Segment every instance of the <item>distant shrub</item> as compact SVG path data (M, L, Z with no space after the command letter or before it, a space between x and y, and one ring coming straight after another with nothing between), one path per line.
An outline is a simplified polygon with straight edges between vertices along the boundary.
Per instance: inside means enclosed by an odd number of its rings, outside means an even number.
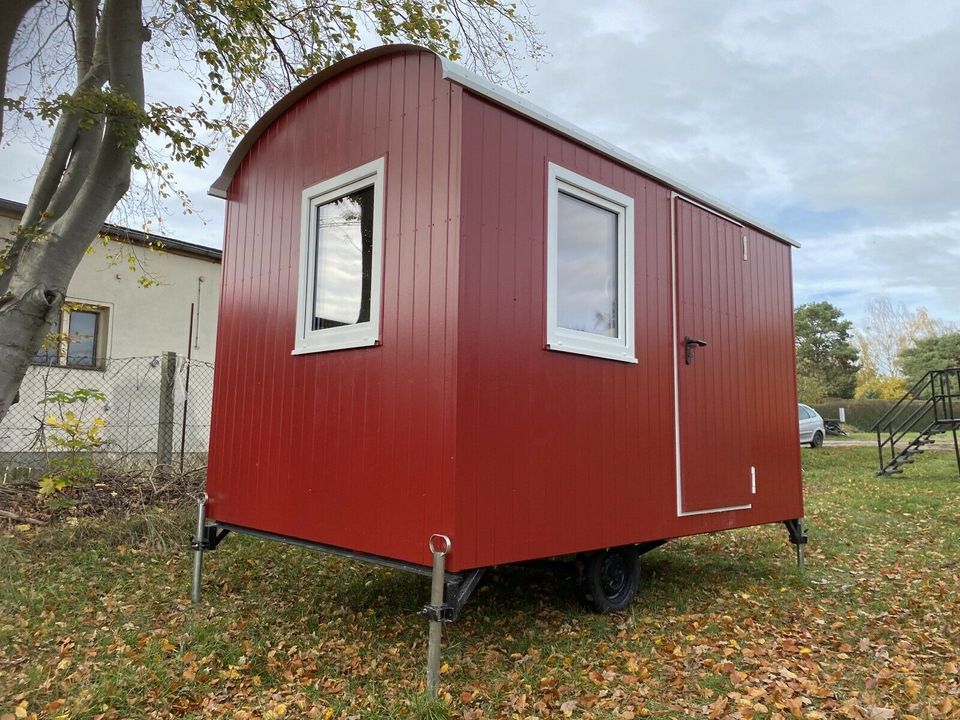
M903 378L895 377L874 377L859 384L855 393L856 400L868 399L897 400L905 394L908 388L906 382Z
M895 404L897 400L873 399L826 399L811 405L822 417L830 419L839 418L839 408L844 407L847 425L865 431L870 431L879 419ZM925 413L916 418L909 429L916 431L924 429L931 419L929 414ZM923 404L918 401L911 401L909 409L904 409L900 417L903 421Z

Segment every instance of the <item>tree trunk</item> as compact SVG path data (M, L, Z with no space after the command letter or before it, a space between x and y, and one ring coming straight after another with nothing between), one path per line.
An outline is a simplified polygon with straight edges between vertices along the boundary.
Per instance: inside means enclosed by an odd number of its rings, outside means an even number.
M75 270L111 212L129 187L133 156L140 135L144 97L142 61L142 43L147 39L139 0L105 0L97 27L97 0L73 0L77 28L78 89L100 88L108 81L111 92L121 94L133 102L137 112L107 116L99 122L78 123L68 115L61 118L43 166L33 188L22 225L6 258L9 265L0 275L0 421L5 416L17 392L31 360L45 338L50 322L57 317Z
M3 12L0 16L0 90L5 96L7 70L9 66L9 55L17 30L28 11L34 6L38 4L39 0L8 0L4 3ZM3 136L3 115L0 111L0 140Z

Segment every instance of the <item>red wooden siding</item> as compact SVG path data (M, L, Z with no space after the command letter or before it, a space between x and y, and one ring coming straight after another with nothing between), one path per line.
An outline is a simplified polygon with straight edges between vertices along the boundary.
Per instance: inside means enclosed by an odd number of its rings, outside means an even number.
M229 184L208 489L213 520L426 565L428 536L442 531L452 537L451 571L802 517L789 246L750 228L741 228L673 195L665 185L441 78L440 62L428 52L400 49L352 66L320 84L284 111L252 145ZM635 199L635 364L545 350L547 166L551 161ZM381 157L386 157L381 346L292 356L296 315L302 189ZM684 511L697 511L719 503L750 504L747 510L691 515L678 515L675 375L683 373L683 335L707 332L720 339L698 356L692 388L709 398L702 414L695 399L687 404L679 424L700 436L683 446ZM724 441L705 440L712 425L726 423ZM749 237L750 258L739 261L741 233ZM756 467L757 493L749 489L748 466ZM680 325L675 328L674 291L678 293Z
M252 147L229 187L209 477L210 517L219 521L414 562L428 563L426 539L433 532L455 533L453 523L458 265L461 89L442 80L435 55L407 51L358 66L321 85L282 115ZM386 157L383 291L380 347L292 356L296 316L301 195L304 188L380 157Z
M748 229L753 257L741 267L722 266L710 254L710 242L717 243L717 228L706 228L705 243L692 240L684 255L700 278L709 278L712 303L742 297L742 327L734 334L741 344L728 349L727 363L750 362L743 370L744 394L738 404L740 433L744 446L736 452L757 468L758 491L749 510L678 517L676 490L671 237L671 192L660 184L468 92L464 104L459 341L457 476L457 567L481 566L792 518L802 515L793 366L792 305L788 246ZM545 309L546 187L548 162L553 162L635 198L636 365L545 350ZM703 473L732 452L699 458L693 472ZM723 409L710 408L711 422Z

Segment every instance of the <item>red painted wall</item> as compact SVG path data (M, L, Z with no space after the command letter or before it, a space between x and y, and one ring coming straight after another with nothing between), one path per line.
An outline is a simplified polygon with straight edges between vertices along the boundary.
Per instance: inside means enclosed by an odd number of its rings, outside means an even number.
M747 228L752 255L735 276L703 254L699 275L713 277L717 302L721 291L739 296L743 346L737 353L746 365L742 404L729 408L705 408L718 419L738 424L735 434L758 473L758 491L749 510L678 517L676 491L670 190L646 177L468 92L464 100L463 168L458 377L457 507L458 566L480 566L754 524L803 516L793 358L792 300L789 246ZM545 350L546 187L548 162L553 162L635 198L636 334L638 365ZM701 472L724 457L698 457L690 472ZM696 256L701 250L696 238L690 248ZM692 206L695 212L713 219L714 215Z
M758 490L748 510L683 517L677 516L671 193L666 187L440 78L439 61L427 52L404 52L363 63L321 85L283 114L251 149L229 187L208 490L214 520L427 565L426 538L445 531L455 542L447 568L456 570L800 517L802 502L794 374L790 247L749 228L750 261L723 271L705 255L697 277L716 278L716 292L734 296L742 397L727 417L742 448L728 457L756 466ZM547 163L551 161L635 198L636 365L545 350L545 275ZM382 346L293 356L302 189L382 156L386 157ZM739 231L719 231L716 217L699 208L682 206L689 240L683 258L703 256L704 243L736 242ZM692 472L720 461L707 455L689 463Z
M323 84L284 114L256 143L233 178L228 197L208 486L211 519L400 559L427 562L426 539L432 532L453 532L457 325L461 90L440 79L438 60L430 53L402 53L363 64ZM382 346L293 356L302 189L382 156L386 156Z

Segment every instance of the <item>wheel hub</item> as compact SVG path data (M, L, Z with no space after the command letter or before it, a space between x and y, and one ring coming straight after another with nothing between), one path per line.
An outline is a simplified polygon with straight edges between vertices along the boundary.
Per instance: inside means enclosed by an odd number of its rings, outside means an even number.
M619 554L612 554L604 559L601 572L601 585L605 595L609 598L613 598L624 591L627 581L627 574L624 560Z

